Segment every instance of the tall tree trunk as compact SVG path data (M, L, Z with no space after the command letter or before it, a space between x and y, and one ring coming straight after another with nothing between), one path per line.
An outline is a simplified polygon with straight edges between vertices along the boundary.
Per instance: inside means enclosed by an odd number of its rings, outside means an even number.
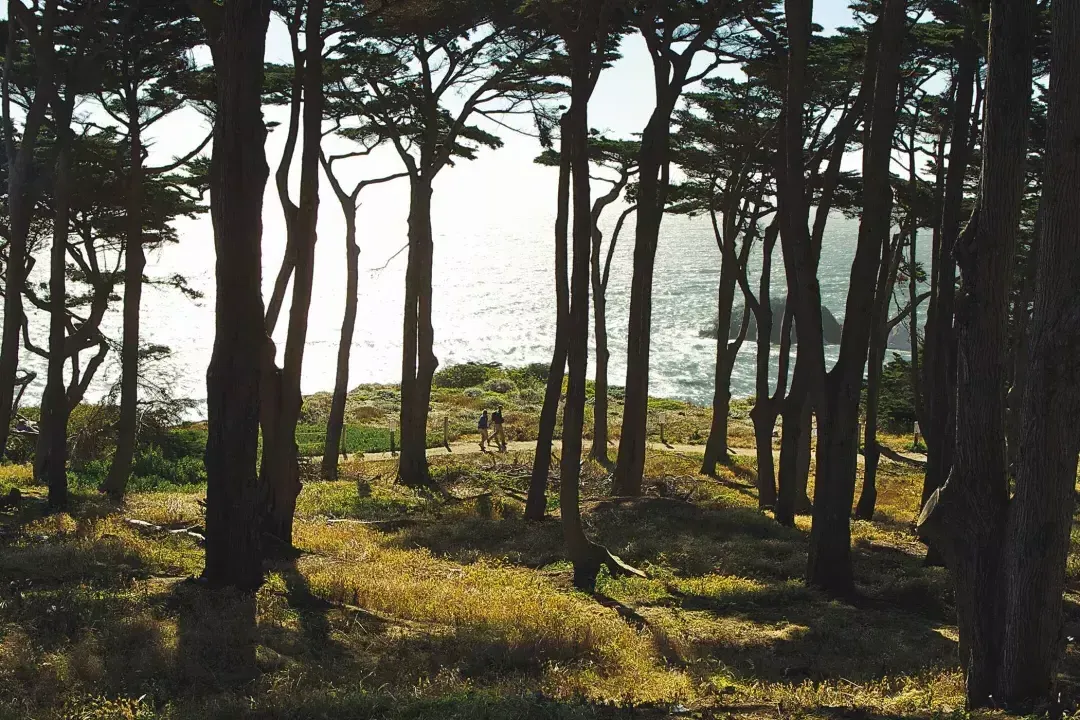
M9 167L7 208L10 236L7 246L3 328L0 340L0 458L4 456L12 417L14 391L21 349L20 332L24 320L23 301L27 256L27 242L38 190L31 176L33 161L39 133L45 118L54 79L53 33L58 4L57 0L46 0L42 13L42 23L37 31L40 43L34 47L37 78L35 91L24 119L21 143L17 146L9 131L14 125L10 110L10 85L15 57L16 25L15 14L8 8L8 49L5 54L2 103L6 153Z
M1022 283L1015 306L1014 330L1011 345L1013 352L1009 376L1009 389L1006 400L1007 408L1007 447L1009 468L1014 467L1018 457L1020 425L1020 403L1026 389L1030 346L1030 324L1033 310L1030 306L1034 299L1037 268L1037 251L1039 238L1043 231L1042 224L1043 202L1041 197L1033 228L1033 235L1030 249L1024 264Z
M431 223L431 181L423 175L414 182L410 204L408 265L406 273L406 301L401 414L401 439L399 476L405 484L416 487L432 484L426 456L426 433L432 379L438 363L433 353L433 333L431 313L433 245Z
M872 121L863 161L863 211L855 259L852 266L839 359L827 376L823 401L817 408L818 424L817 461L813 519L808 558L807 583L836 594L849 594L854 588L850 554L850 523L857 469L859 403L863 376L871 336L876 277L884 243L888 242L892 203L889 166L897 115L897 98L907 4L906 0L886 0L880 19L882 30L873 97Z
M807 377L810 372L808 365L814 361L807 359L817 348L811 349L812 340L796 346L796 356L790 390L785 398L779 402L779 413L782 418L782 428L778 478L778 494L774 518L783 526L794 527L796 513L807 511L812 506L806 495L813 414ZM792 309L790 313L794 322L796 312ZM797 326L791 332L797 332Z
M616 471L614 477L614 493L623 496L637 496L641 494L646 448L653 274L660 227L664 211L669 158L670 118L674 103L666 102L661 95L657 100L657 106L642 136L638 198L638 207L629 315L625 396Z
M326 439L321 468L322 477L327 480L337 480L340 448L344 426L344 420L349 378L349 363L358 305L358 286L360 249L356 237L356 210L354 198L347 196L340 201L346 224L345 240L347 279L344 316L341 329L337 358L335 383L327 427Z
M276 439L269 448L264 442L263 472L269 500L264 528L269 535L290 546L295 504L301 489L295 436L302 405L301 384L303 360L306 343L313 283L315 246L317 242L318 197L323 96L322 73L322 32L323 0L310 0L307 5L303 117L300 193L296 223L293 289L278 404L263 415L276 426L271 434ZM264 440L268 434L264 426Z
M594 376L594 416L593 439L589 457L606 468L611 465L607 449L609 435L608 428L608 372L609 358L606 312L606 290L615 246L624 221L633 208L627 209L619 218L613 232L605 263L601 263L603 233L599 227L599 221L604 209L618 198L625 186L627 180L623 179L614 185L608 193L594 201L591 213L592 231L591 280L593 296L594 327L596 354L596 368Z
M599 234L595 234L592 251L593 255L591 260L596 364L594 376L594 403L593 439L589 457L604 466L611 465L607 447L609 441L608 422L608 370L610 355L608 344L606 309L606 289L603 282L599 256L601 247Z
M789 48L783 112L780 121L782 151L777 176L778 213L782 219L781 240L788 287L787 303L793 303L794 331L801 340L798 344L793 378L784 409L778 482L779 490L776 517L781 524L793 526L799 487L799 447L810 426L802 420L815 405L824 381L825 366L822 336L821 299L817 271L819 250L814 237L808 231L809 208L804 171L804 151L803 114L805 102L807 63L811 33L812 0L785 0L785 15L788 21ZM824 216L814 224L824 227Z
M1015 477L1015 491L1005 532L1004 575L1004 635L998 694L1009 707L1029 707L1043 701L1055 702L1053 687L1062 650L1063 596L1072 522L1080 433L1075 432L1080 416L1080 314L1075 297L1080 283L1080 130L1080 76L1075 69L1080 46L1080 5L1065 2L1052 4L1051 69L1049 92L1047 165L1043 199L1045 209L1044 234L1039 246L1037 277L1028 366L1020 408L1020 430Z
M563 451L561 460L560 509L567 553L573 565L575 587L593 591L598 571L605 564L613 575L641 573L625 565L603 547L593 542L586 536L581 520L579 490L587 372L591 233L588 134L587 107L593 84L590 74L592 63L591 39L584 42L578 38L568 41L572 71L572 103L569 112L571 163L573 179L573 251L567 356L568 376L567 395L564 411Z
M66 359L67 322L66 259L68 247L70 198L71 109L74 103L73 97L69 103L63 98L55 106L57 133L57 149L55 170L53 235L50 258L49 305L49 354L46 386L43 394L38 439L35 456L35 468L38 481L48 485L48 507L55 511L65 510L68 504L67 469L67 430L69 411L64 374Z
M771 294L772 257L779 231L779 222L774 222L767 228L763 246L762 265L756 308L756 357L755 402L750 414L754 427L757 467L757 484L759 495L759 509L776 509L777 493L772 443L772 437L780 404L786 391L790 348L791 310L785 307L781 332L781 352L776 393L772 393L769 379L773 324Z
M982 20L974 1L967 5L964 32L957 46L956 90L953 105L948 166L945 182L940 230L940 246L935 254L934 282L928 312L932 322L928 327L926 342L927 425L924 429L928 452L922 499L924 505L931 495L945 480L952 466L955 436L956 340L954 326L956 271L955 245L960 233L964 196L964 182L970 157L970 137L973 123L972 104L978 66L977 24Z
M123 497L130 473L135 451L138 419L139 353L140 339L140 317L143 273L145 266L145 254L142 244L143 149L141 139L141 129L137 89L128 88L128 135L130 146L128 204L128 222L125 253L123 316L123 339L121 353L121 389L120 412L117 425L116 449L108 475L100 489L115 499Z
M729 343L729 337L735 291L738 284L738 275L742 270L741 259L736 252L736 239L738 231L734 208L729 206L724 212L724 226L721 231L715 211L710 212L714 233L720 247L722 259L721 273L718 286L718 306L717 335L711 427L705 449L701 473L710 476L715 476L717 463L725 464L729 463L728 432L731 396L730 385L731 374L749 322L749 309L744 309L742 327L735 342Z
M896 237L895 246L883 245L872 322L872 329L868 357L866 388L864 439L863 444L864 465L863 484L855 514L856 520L873 520L877 500L876 475L880 459L880 451L877 440L878 415L884 360L888 344L888 339L892 325L889 318L889 308L902 254L903 232ZM909 222L917 222L913 216Z
M217 112L211 167L211 205L216 253L215 343L207 374L208 437L205 457L207 477L205 580L211 585L255 589L262 583L261 536L266 494L257 470L260 404L265 355L273 351L265 330L261 282L262 199L268 174L264 145L266 134L261 108L265 40L272 3L268 0L230 0L220 8L207 3L196 5L210 36L217 81Z
M556 316L555 341L539 423L539 433L535 452L525 513L526 520L542 520L546 512L546 493L550 472L552 448L566 367L567 357L570 293L568 277L568 247L571 173L570 136L572 130L568 114L564 114L560 121L560 162L557 195L557 211L555 225L555 268Z
M1023 191L1029 105L1031 91L1034 2L992 0L981 183L975 211L955 250L962 278L962 293L957 302L957 375L955 459L947 483L935 491L919 519L922 532L939 546L954 579L962 662L967 675L966 694L969 707L976 708L995 704L1002 646L1000 631L1003 619L1002 545L1009 499L1005 442L1005 381L1009 287Z

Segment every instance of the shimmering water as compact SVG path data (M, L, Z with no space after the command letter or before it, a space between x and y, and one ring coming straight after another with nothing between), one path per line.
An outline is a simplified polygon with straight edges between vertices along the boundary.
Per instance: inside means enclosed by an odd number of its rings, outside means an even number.
M434 298L435 350L442 366L468 361L499 362L507 366L549 361L554 329L552 211L554 177L546 173L521 186L521 202L491 202L515 197L513 193L499 195L473 173L454 171L475 185L460 186L452 175L435 193L435 265ZM699 334L715 319L720 256L708 220L672 217L665 219L656 263L650 391L655 395L708 403L711 397L716 342ZM365 199L360 217L361 267L359 311L350 370L350 384L398 381L400 367L405 254L387 262L404 244L406 208L403 188L374 188ZM196 303L164 290L149 287L144 297L145 340L174 347L175 391L193 398L204 398L205 371L213 344L213 245L209 220L182 221L183 242L152 255L149 274L184 273L207 297ZM323 196L315 287L303 377L305 393L332 389L345 282L342 221L335 201ZM612 356L611 384L622 385L625 377L625 345L633 244L632 221L619 240L609 290L609 330ZM822 250L821 283L824 302L842 322L846 289L857 232L857 222L837 216L831 221ZM276 201L268 192L264 287L269 291L283 243ZM753 394L753 343L743 347L732 381L735 396ZM117 367L110 365L91 393L99 397L116 377ZM775 258L774 297L784 294L779 246ZM107 330L119 338L119 313L109 317ZM760 272L760 252L753 253L752 273ZM609 229L618 213L613 207L607 220ZM40 361L27 357L28 365L41 370ZM45 341L40 317L33 324ZM283 345L283 319L276 339Z

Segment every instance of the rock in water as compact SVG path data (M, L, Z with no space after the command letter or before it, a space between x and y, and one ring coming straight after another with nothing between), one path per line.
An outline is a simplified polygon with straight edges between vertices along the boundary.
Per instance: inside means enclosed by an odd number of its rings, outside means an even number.
M826 345L839 345L842 337L842 326L828 308L822 307L822 315L823 337ZM771 337L771 343L778 346L781 341L781 333L787 298L773 303L773 317ZM733 311L731 323L728 333L728 339L735 339L741 326L744 309L740 307ZM747 335L747 341L756 341L757 337L756 319L752 316L750 320ZM701 337L717 338L716 320L711 327L703 329L700 333ZM797 331L793 322L793 341L797 343Z

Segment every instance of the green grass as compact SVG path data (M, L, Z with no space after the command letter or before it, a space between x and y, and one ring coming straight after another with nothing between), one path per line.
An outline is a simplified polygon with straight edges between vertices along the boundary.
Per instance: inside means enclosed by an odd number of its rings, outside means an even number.
M301 556L267 563L267 585L253 598L208 592L183 580L201 569L202 551L188 536L141 533L122 519L128 516L172 528L198 527L202 522L198 491L134 493L122 508L111 507L94 493L75 489L71 515L44 517L44 489L34 486L25 468L0 467L0 484L23 487L28 500L18 515L0 514L0 718L659 718L681 705L703 717L926 718L960 715L963 680L957 664L951 593L943 570L921 567L922 549L906 525L917 509L920 479L904 466L882 463L879 522L854 524L854 560L864 602L854 605L832 601L802 585L809 517L788 530L756 510L752 463L742 458L718 479L702 478L692 454L649 452L645 498L610 500L607 472L591 463L585 466L582 491L586 526L593 537L648 574L648 579L600 577L596 598L572 590L557 515L557 487L548 489L555 520L525 523L520 500L531 458L445 457L433 459L433 474L447 494L423 495L393 483L394 462L352 459L342 465L342 481L306 483L298 502L295 538ZM329 520L393 521L374 525Z

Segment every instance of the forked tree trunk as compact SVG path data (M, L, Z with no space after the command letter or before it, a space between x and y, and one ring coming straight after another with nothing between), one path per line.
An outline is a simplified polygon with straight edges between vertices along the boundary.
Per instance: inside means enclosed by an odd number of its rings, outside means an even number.
M813 408L811 404L807 376L812 372L806 368L814 361L806 358L815 352L808 346L812 343L808 341L796 347L796 357L790 390L785 398L777 403L782 420L781 444L777 482L778 492L775 513L776 522L788 527L794 527L796 514L807 514L813 509L807 493L812 437ZM793 322L795 318L795 312L791 311ZM797 333L797 324L792 331Z
M607 448L609 440L608 423L608 370L610 355L608 344L606 312L606 291L614 252L620 232L626 218L633 208L627 209L619 218L614 228L605 263L601 264L601 255L603 235L599 227L599 220L604 209L618 198L625 186L626 180L622 179L605 195L595 201L591 212L592 230L591 281L593 297L594 330L596 354L596 367L594 377L594 406L593 439L589 457L606 468L611 465Z
M431 485L431 480L426 455L426 432L432 380L437 364L433 351L433 332L431 311L433 243L431 224L431 188L429 179L422 176L413 180L409 221L409 249L406 276L406 305L404 327L401 420L401 439L399 477L403 483L415 487Z
M344 316L341 328L337 358L335 383L327 425L326 439L321 467L322 477L327 480L337 480L340 448L342 439L349 378L349 364L358 306L359 248L356 237L356 209L354 198L346 196L341 202L346 225L346 234L345 238L347 279Z
M139 108L135 89L130 89L128 97L128 134L130 146L128 201L127 205L128 221L125 253L123 313L123 339L121 351L121 394L115 454L108 474L100 490L116 500L123 497L131 470L136 444L138 413L140 318L143 273L145 266L145 254L142 244L142 204L143 162Z
M591 541L586 535L581 521L579 489L587 373L591 233L587 106L593 83L590 77L592 38L582 41L579 37L568 41L572 71L572 104L569 112L571 159L573 179L573 254L568 332L568 381L564 417L563 451L561 464L560 505L565 544L574 569L573 582L580 589L593 590L600 567L606 564L613 575L641 573L626 566L603 547Z
M1029 708L1046 701L1055 702L1054 685L1062 651L1063 596L1073 512L1080 436L1075 427L1080 418L1080 314L1075 296L1080 283L1080 139L1080 75L1075 68L1080 51L1080 5L1066 2L1052 4L1051 71L1049 91L1047 161L1043 200L1045 209L1044 234L1039 246L1027 372L1019 412L1021 418L1015 477L1015 491L1005 532L1004 575L1004 635L998 694L1010 708Z
M209 585L253 589L262 584L261 537L266 495L257 470L260 394L269 342L265 329L261 282L262 201L268 173L264 147L266 132L261 110L265 40L272 3L268 0L230 0L221 8L205 3L197 6L211 41L217 81L217 111L211 167L211 205L216 253L215 341L207 376L208 439L205 456L207 476L205 579Z
M277 403L264 410L264 430L263 473L269 497L264 530L285 545L291 545L296 500L301 490L295 434L302 406L301 381L313 285L315 248L317 241L318 198L323 97L322 72L322 32L323 0L309 0L307 7L305 60L303 73L304 91L300 192L294 239L295 266L284 360L280 375L280 392ZM269 434L276 440L269 447L264 441ZM267 433L266 422L276 425L271 433Z
M907 4L906 0L886 0L879 20L882 30L875 77L870 132L863 156L863 211L855 258L852 265L839 358L832 371L827 374L822 404L818 406L817 460L813 519L808 557L807 583L840 596L854 591L850 552L850 524L857 469L859 403L865 366L872 333L878 274L883 246L888 243L892 204L890 181L891 151L898 111L897 101Z
M557 195L557 211L555 225L555 266L556 318L555 341L539 423L539 431L532 469L525 513L526 520L542 520L546 513L546 493L550 472L552 448L566 367L567 355L570 294L568 279L568 247L571 173L570 138L571 128L568 115L564 114L560 122L560 162Z
M50 255L49 305L49 351L46 387L43 394L38 438L35 455L35 467L37 479L48 486L48 507L54 511L66 510L68 505L67 466L67 430L69 411L64 374L66 359L67 321L66 260L68 247L70 197L70 146L71 138L70 123L73 98L70 106L64 98L54 104L58 130L54 190L54 212L52 245Z
M955 459L948 481L933 493L920 518L919 528L940 548L954 581L960 640L960 656L966 672L966 699L970 708L986 707L999 703L998 673L1002 663L1002 628L1005 604L1015 599L1004 590L1012 578L1002 577L1003 560L1011 564L1019 557L1014 547L1003 548L1003 540L1014 531L1025 541L1030 533L1050 538L1051 526L1023 521L1014 529L1006 526L1009 500L1004 419L1009 285L1023 194L1028 112L1031 92L1034 1L991 1L990 38L980 190L972 218L955 248L962 279L962 295L958 298L956 318L958 341ZM1031 427L1037 445L1053 436L1040 436L1037 420ZM1031 395L1030 402L1055 402L1039 395ZM1042 507L1041 492L1027 508ZM1052 453L1048 447L1039 446L1034 451Z
M0 459L4 456L12 418L14 391L21 349L20 334L24 316L23 301L27 256L27 242L38 190L31 176L34 156L40 129L45 119L54 78L53 33L58 0L45 0L42 14L42 22L37 31L40 43L34 47L37 83L33 97L25 115L21 140L17 147L13 137L5 136L5 149L9 166L7 207L10 236L8 240L4 287L4 314L2 334L0 341ZM4 132L13 127L10 109L10 86L16 54L16 20L13 16L8 23L8 48L5 54L3 86L3 108Z
M754 427L757 467L757 482L760 509L776 509L777 493L772 438L779 409L786 391L790 348L791 312L789 308L785 309L782 324L780 361L776 393L772 392L769 380L773 324L771 294L772 257L779 231L779 224L775 221L767 228L763 246L762 266L758 295L754 307L757 333L756 350L755 404L749 413Z

